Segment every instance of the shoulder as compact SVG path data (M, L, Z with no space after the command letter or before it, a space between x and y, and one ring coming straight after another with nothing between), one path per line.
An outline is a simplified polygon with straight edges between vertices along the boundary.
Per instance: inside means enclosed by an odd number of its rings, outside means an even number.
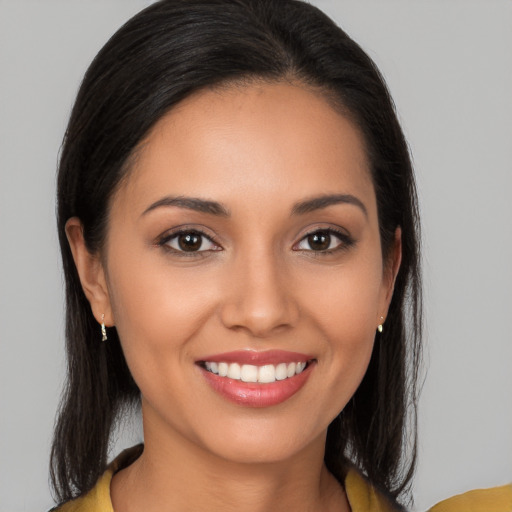
M50 512L113 512L110 496L110 483L113 473L109 467L91 490L87 493L75 499L69 501L51 510Z
M430 508L427 512L512 512L512 484L494 488L473 490L445 500ZM345 479L345 489L353 512L396 512L404 510L382 491L378 490L360 473L354 469L350 469Z
M138 445L126 450L125 450L113 461L109 465L106 470L91 490L85 494L75 499L66 502L50 510L49 512L114 512L110 495L110 485L113 475L118 471L129 465L141 455L143 449L143 445Z
M344 482L345 490L352 512L400 512L404 510L400 505L395 502L392 498L387 496L385 492L377 489L360 473L354 468L349 469Z
M432 507L428 512L458 512L462 511L467 512L512 512L512 484L494 488L473 490L453 497L445 500Z

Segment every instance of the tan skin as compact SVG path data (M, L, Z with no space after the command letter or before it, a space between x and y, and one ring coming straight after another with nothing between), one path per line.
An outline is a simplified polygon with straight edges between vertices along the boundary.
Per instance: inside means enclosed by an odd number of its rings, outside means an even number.
M361 137L351 122L337 112L318 92L290 83L257 83L196 93L159 121L144 142L133 169L113 199L105 247L101 256L86 252L79 219L71 218L66 230L85 293L97 320L116 327L131 371L141 391L145 447L140 459L114 476L110 489L115 512L192 511L196 510L262 512L272 510L321 511L350 511L344 490L323 465L326 428L353 395L365 373L372 351L376 328L386 316L401 258L400 229L388 262L382 260L375 194ZM265 351L273 348L314 355L315 362L305 386L285 402L268 407L245 407L226 400L207 384L196 361L207 354L241 350ZM203 212L181 205L151 206L166 197L191 197L220 203L228 215ZM296 213L293 206L325 195L343 195L346 199ZM195 246L181 244L184 235L176 235L176 229L201 233ZM320 233L324 245L312 244L311 233Z

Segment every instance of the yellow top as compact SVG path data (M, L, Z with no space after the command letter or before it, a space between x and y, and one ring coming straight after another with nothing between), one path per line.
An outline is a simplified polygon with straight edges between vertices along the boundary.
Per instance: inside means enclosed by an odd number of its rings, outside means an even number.
M111 463L94 488L85 495L55 508L50 512L114 512L110 496L110 484L113 476L116 471L132 462L140 454L141 446L139 445L123 452ZM431 508L428 512L512 512L512 484L496 488L470 491L443 501ZM351 469L347 474L344 485L347 496L352 512L392 512L397 510L384 496L371 486L364 477L355 470Z

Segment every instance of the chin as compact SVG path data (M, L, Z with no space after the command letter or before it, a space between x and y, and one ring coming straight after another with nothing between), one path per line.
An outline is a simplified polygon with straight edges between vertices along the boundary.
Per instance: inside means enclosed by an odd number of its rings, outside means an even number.
M326 429L318 431L314 429L308 429L304 422L294 425L289 422L279 422L269 420L252 422L248 425L241 422L222 427L217 431L211 429L203 444L211 453L228 461L244 464L267 464L283 462L297 456L302 452L312 447L317 451L321 446L322 454L324 449Z

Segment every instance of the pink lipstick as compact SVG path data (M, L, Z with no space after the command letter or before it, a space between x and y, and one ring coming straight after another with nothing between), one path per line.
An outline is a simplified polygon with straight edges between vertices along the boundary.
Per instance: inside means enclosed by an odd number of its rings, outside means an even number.
M243 350L207 356L196 362L200 368L209 385L223 397L237 404L252 407L266 407L279 404L287 400L300 390L309 377L316 361L312 356L304 354L279 350L273 350L260 352L247 350Z

